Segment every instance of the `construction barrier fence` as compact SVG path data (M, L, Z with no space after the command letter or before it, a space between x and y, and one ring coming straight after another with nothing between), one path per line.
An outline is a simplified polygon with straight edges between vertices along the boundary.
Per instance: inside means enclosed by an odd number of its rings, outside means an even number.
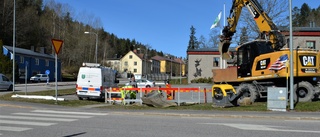
M143 103L141 98L153 91L157 91L162 94L164 98L168 101L177 103L180 107L181 103L194 104L207 103L208 101L206 100L211 99L211 94L209 97L207 94L212 92L209 90L199 88L201 87L195 88L179 88L181 87L167 88L156 87L148 88L129 88L124 87L120 88L109 88L105 89L105 103L120 103L124 105L132 103L138 103L142 105Z

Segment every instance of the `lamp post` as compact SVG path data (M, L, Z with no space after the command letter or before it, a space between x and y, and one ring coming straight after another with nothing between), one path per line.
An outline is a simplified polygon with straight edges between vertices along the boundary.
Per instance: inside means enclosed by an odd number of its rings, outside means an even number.
M146 49L145 52L144 60L145 64L144 62L145 66L144 64L144 71L145 69L144 74L146 78L147 70L147 50L149 49ZM137 50L142 51L142 49L138 48L137 49Z
M180 67L180 85L181 83L182 72L181 65L181 61L182 63L181 59L181 57L179 61L180 65L179 63Z
M170 79L172 76L172 60L170 56L168 55L165 56L170 59Z
M97 52L98 48L97 50L98 40L98 34L94 32L89 32L87 31L83 33L88 34L94 34L96 37L95 52L95 63L97 63Z

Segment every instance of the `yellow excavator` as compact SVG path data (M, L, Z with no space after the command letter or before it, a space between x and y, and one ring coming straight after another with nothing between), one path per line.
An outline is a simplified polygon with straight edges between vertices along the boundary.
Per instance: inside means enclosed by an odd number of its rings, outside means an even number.
M284 37L270 18L263 10L260 4L255 0L234 0L230 11L230 15L227 19L228 24L224 28L220 37L219 51L223 59L231 59L236 60L235 67L230 67L223 69L212 69L214 85L222 83L227 83L233 86L236 90L237 97L232 95L234 97L228 97L231 93L218 94L214 95L216 92L212 95L216 100L220 98L226 99L227 98L229 102L234 102L234 98L240 101L245 97L250 98L251 102L254 102L261 98L267 98L267 87L286 87L288 82L289 72L289 60L290 52L288 48L290 45L286 44ZM293 50L294 90L296 101L305 102L311 101L318 98L320 91L318 81L319 83L320 69L319 71L320 56L318 51L314 49L300 48L298 47ZM240 17L241 11L243 7L246 7L252 15L260 31L260 33L257 39L243 44L236 47L235 53L229 51L230 44L232 40L232 36L236 33L236 28ZM219 97L220 94L223 97Z

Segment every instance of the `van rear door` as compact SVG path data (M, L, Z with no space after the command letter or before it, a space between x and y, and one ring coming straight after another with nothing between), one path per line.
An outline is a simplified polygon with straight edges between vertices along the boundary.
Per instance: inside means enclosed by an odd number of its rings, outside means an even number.
M77 80L77 94L89 97L91 96L94 97L100 97L101 92L100 89L101 85L102 87L101 69L99 68L81 67L83 68L80 68Z

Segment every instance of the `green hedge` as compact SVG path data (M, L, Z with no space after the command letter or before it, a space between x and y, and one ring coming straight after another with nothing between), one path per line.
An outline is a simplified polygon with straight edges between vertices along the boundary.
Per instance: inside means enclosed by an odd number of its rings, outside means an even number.
M205 77L204 78L200 78L191 80L191 83L212 83L212 77L207 77L209 78Z

